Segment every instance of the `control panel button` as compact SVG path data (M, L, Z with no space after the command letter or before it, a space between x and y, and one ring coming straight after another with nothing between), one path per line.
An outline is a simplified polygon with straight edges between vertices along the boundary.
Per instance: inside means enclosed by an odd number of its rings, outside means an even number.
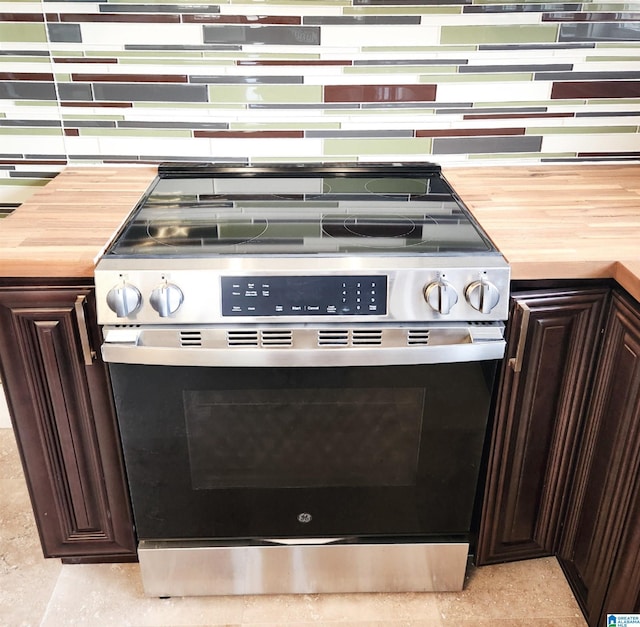
M152 291L149 301L154 310L162 317L168 317L177 311L181 305L184 299L183 292L177 285L169 283L164 283Z
M498 288L492 283L485 278L480 279L468 285L465 291L465 295L467 300L472 307L482 313L489 314L498 303L500 299L500 294Z
M451 309L458 301L458 295L454 287L447 281L441 279L431 283L424 288L424 297L426 301L433 310L443 315L449 314Z
M139 307L142 301L141 294L139 290L133 285L124 282L112 288L108 293L106 298L109 308L116 313L119 318L123 318L135 312Z

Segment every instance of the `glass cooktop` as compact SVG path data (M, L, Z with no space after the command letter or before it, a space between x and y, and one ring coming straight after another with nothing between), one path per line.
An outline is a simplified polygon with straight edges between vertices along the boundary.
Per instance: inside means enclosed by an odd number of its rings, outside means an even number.
M438 254L442 255L481 254L498 252L433 164L342 166L252 166L179 165L172 167L168 164L160 167L160 173L106 255L129 257L244 255L346 255L390 254L409 255Z

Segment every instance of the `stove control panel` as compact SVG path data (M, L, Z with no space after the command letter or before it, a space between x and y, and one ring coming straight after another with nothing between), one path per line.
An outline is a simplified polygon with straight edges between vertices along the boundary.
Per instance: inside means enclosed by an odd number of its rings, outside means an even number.
M305 265L297 259L298 268L284 267L258 268L259 260L251 267L189 265L187 261L174 260L174 269L151 266L133 271L120 267L99 266L95 275L99 324L218 324L225 323L339 321L388 322L471 321L502 321L508 318L510 269L501 258L492 265L482 264L482 257L475 263L458 264L449 259L447 266L431 267L411 264L386 258L374 264L366 260L348 264L323 260L324 269Z
M308 276L261 276L243 276L221 277L221 286L222 315L226 317L247 316L281 316L357 315L373 316L387 315L387 277L378 275Z

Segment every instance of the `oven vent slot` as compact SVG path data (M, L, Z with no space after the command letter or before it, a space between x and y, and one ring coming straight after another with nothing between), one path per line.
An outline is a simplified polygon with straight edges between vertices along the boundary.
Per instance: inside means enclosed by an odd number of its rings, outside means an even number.
M348 346L349 342L349 331L345 329L346 330L335 329L337 330L320 329L318 332L318 345L323 346Z
M227 332L227 343L229 347L238 346L259 346L259 336L257 330L231 330Z
M409 329L407 332L407 345L429 345L429 336L430 332L429 329Z
M372 330L352 330L352 345L382 345L382 329L374 329Z
M202 335L200 331L180 331L180 343L181 347L198 347L202 346Z
M261 330L261 346L293 346L292 332L291 330Z

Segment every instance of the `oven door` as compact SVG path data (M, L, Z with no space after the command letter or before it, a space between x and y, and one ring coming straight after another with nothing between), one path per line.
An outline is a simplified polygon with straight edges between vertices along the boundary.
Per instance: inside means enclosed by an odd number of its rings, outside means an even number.
M139 539L201 539L356 538L411 537L452 540L468 538L497 359L478 361L407 365L327 367L205 367L109 363L136 524Z

